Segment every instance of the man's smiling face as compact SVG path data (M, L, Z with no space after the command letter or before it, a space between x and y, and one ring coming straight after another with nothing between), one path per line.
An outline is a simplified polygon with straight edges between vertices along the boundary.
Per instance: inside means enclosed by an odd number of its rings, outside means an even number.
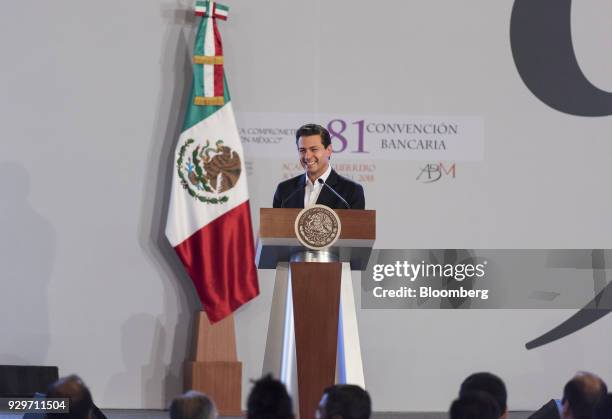
M301 136L298 141L298 150L302 167L305 169L310 180L314 182L318 178L326 171L329 165L329 159L332 153L332 148L331 144L326 148L322 145L322 140L320 135Z

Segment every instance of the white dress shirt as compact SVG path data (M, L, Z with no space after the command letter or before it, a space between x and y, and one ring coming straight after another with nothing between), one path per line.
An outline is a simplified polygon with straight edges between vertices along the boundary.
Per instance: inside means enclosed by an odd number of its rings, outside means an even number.
M316 202L324 185L318 182L317 178L313 184L306 173L306 184L304 198L304 208L306 208L316 204ZM328 165L327 170L320 177L325 183L331 172L331 165Z

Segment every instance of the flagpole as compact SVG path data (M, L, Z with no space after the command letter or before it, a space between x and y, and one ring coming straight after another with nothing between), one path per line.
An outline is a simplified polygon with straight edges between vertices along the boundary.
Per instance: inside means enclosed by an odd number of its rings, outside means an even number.
M193 59L194 65L194 86L185 125L191 127L201 123L213 114L222 115L215 122L225 124L221 128L210 125L207 132L215 133L216 148L210 147L207 135L187 136L177 148L178 179L176 196L188 201L188 205L205 205L194 212L194 229L186 233L175 227L189 224L184 221L190 217L177 212L182 221L176 224L170 215L166 234L187 267L200 267L189 271L206 311L197 312L193 356L185 362L184 377L184 390L196 390L207 394L213 399L220 414L224 416L242 416L242 363L237 359L235 326L232 312L259 293L253 255L239 255L231 253L232 245L224 249L224 228L234 232L234 240L239 237L244 252L250 254L253 244L247 191L244 181L236 186L239 175L227 176L218 183L214 174L207 177L205 171L223 169L223 164L228 164L225 154L231 156L229 163L240 163L241 146L228 94L225 90L223 62L223 49L217 25L217 19L226 20L229 8L213 0L195 0L195 14L201 18ZM198 217L206 213L206 205L222 205L232 199L227 195L219 197L219 190L234 189L234 200L242 195L243 203L203 223ZM226 255L243 264L235 271L227 271L224 264ZM222 165L210 165L208 159L221 161ZM209 288L221 287L222 292L208 292ZM194 255L198 263L184 261ZM177 208L183 208L186 204L182 202ZM189 154L185 151L193 145ZM184 174L184 166L189 166Z

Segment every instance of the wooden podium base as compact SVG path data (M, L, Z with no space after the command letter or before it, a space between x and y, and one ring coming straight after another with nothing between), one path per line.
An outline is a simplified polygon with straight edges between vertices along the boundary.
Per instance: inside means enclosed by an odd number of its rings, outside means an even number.
M290 262L294 319L299 401L299 418L304 419L313 418L322 395L325 388L334 384L335 379L341 276L342 263L336 262L319 263L315 262Z
M242 363L237 360L233 315L211 326L204 312L199 312L197 318L196 327L197 333L196 340L195 361L187 361L185 365L185 390L195 390L209 395L214 401L220 415L227 416L242 416L244 413L241 408Z

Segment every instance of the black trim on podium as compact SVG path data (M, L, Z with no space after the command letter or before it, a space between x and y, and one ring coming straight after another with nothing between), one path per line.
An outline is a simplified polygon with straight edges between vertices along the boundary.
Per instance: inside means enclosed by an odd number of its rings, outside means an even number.
M45 393L48 386L59 379L58 367L54 366L28 366L6 365L0 365L0 397L33 397L35 393Z

